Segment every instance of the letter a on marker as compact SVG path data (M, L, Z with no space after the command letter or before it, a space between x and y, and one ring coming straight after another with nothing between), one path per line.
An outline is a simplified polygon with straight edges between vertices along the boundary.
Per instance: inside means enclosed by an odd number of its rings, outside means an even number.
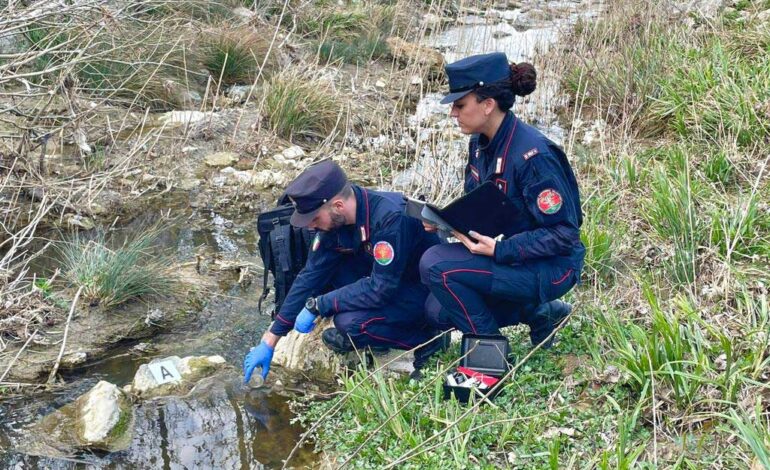
M171 378L173 379L174 378L173 374L169 371L163 366L160 367L160 368L162 376L162 379Z

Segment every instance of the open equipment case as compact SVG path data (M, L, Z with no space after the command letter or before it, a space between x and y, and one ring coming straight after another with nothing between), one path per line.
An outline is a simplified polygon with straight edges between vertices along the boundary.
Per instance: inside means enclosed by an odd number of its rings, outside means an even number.
M481 374L499 379L509 370L510 366L508 360L510 353L510 346L506 337L499 335L464 334L461 343L461 357L460 368L467 368ZM485 395L491 401L499 392L502 385L499 381L489 388L483 389L469 387L451 386L446 379L443 386L444 394L444 399L449 399L453 396L460 402L465 403L469 401L471 394L478 392Z

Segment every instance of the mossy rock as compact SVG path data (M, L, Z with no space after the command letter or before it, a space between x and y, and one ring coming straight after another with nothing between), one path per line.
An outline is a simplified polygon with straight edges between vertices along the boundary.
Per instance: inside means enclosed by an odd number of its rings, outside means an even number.
M142 398L152 398L170 395L183 395L189 392L199 380L212 375L226 366L226 361L220 356L190 356L181 359L177 356L171 356L166 358L156 359L147 364L142 364L137 371L130 387L130 392ZM160 384L151 373L149 365L157 363L170 363L178 371L180 379Z
M97 449L112 452L128 449L133 438L134 413L132 403L126 394L114 385L105 381L100 381L90 391L76 399L75 401L44 417L37 426L37 431L56 448L68 448Z

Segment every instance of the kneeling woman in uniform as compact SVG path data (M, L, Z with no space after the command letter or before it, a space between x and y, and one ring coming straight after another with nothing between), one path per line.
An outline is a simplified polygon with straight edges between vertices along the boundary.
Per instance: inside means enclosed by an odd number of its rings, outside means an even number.
M422 257L420 267L422 282L429 286L431 293L426 304L428 319L442 329L456 328L464 333L499 334L499 328L520 323L529 325L533 346L543 342L569 313L572 307L559 299L579 281L585 250L579 235L582 218L577 182L564 151L536 129L518 119L511 110L515 97L529 95L537 86L534 66L524 63L510 66L503 52L472 56L446 66L451 91L441 102L452 105L451 116L456 119L462 133L471 135L464 187L466 193L489 180L508 196L519 211L499 241L493 238L501 234L482 234L471 232L471 238L455 233L461 243L444 244L431 247ZM426 231L435 231L437 227L426 225ZM543 345L551 347L552 339Z

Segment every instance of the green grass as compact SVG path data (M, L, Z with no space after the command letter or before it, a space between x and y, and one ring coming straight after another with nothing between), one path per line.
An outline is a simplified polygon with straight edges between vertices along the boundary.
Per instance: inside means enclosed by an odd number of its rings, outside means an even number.
M672 70L666 74L660 84L660 91L652 107L654 115L667 122L669 128L679 136L686 137L694 136L700 139L712 141L721 137L735 138L739 146L749 146L768 137L768 119L756 109L757 103L766 103L770 96L770 49L765 49L764 54L748 55L742 53L740 41L745 38L717 37L708 38L703 46L685 49L673 57Z
M383 36L377 33L373 35L368 33L348 40L327 39L321 42L318 47L320 60L325 63L331 63L340 61L345 63L362 64L371 60L375 60L380 58L388 53L388 48Z
M251 28L246 27L235 29L215 30L208 32L200 52L202 63L217 83L221 81L222 85L243 84L250 84L256 79L259 69L268 53L270 45L270 37ZM266 68L266 76L275 66L275 60L271 57L265 62Z
M76 233L69 241L61 243L58 248L64 278L76 288L83 287L82 297L92 306L98 305L104 308L109 308L137 298L152 295L165 295L174 293L178 286L170 260L152 251L152 247L160 234L159 228L155 227L127 239L120 245L114 247L103 233L98 233L92 240Z
M766 287L770 274L770 230L766 158L770 151L768 134L770 32L762 25L722 18L712 22L694 18L699 27L691 28L657 2L611 1L598 23L583 23L556 53L563 68L563 84L573 101L565 116L577 116L586 123L601 117L609 123L601 150L576 144L572 156L582 191L585 218L581 237L587 248L584 282L573 295L579 302L576 314L555 350L536 353L517 373L496 401L464 416L466 406L442 399L439 384L458 353L457 348L443 355L422 383L356 371L342 380L342 394L326 402L312 402L303 420L316 423L326 411L340 408L320 422L316 443L340 464L349 460L352 468L598 468L758 468L768 465L770 386L770 304ZM525 328L507 329L517 358L528 352ZM741 8L761 12L762 5L755 1Z
M339 115L342 111L338 96L332 90L329 83L317 78L305 76L295 72L289 71L282 74L276 74L269 82L266 88L264 109L272 129L277 134L287 139L291 139L297 137L326 138L336 125Z
M367 372L359 369L343 381L344 391L348 393L348 400L341 412L323 424L318 445L337 456L340 464L363 444L361 450L350 462L354 468L383 468L412 452L413 456L397 468L463 468L471 462L480 468L545 468L556 465L560 468L575 458L582 463L604 459L614 468L616 463L633 460L633 453L648 442L649 434L635 420L621 425L623 440L615 440L620 430L614 421L605 419L630 399L629 390L621 384L595 382L594 372L581 365L567 375L562 370L567 360L585 359L584 334L586 342L593 337L585 324L567 332L556 354L537 353L521 370L514 379L494 401L494 406L484 405L476 412L465 414L468 406L454 400L444 401L441 385L448 362L431 370L423 381L418 383L385 377L378 373L366 380ZM312 422L337 403L338 399L328 402L315 402L304 419ZM526 335L510 331L515 354L521 357L527 352ZM613 436L611 453L605 455L606 444L595 439L598 434ZM552 437L542 437L560 428L573 436L557 433ZM443 360L457 358L456 347ZM335 435L334 441L323 437Z

